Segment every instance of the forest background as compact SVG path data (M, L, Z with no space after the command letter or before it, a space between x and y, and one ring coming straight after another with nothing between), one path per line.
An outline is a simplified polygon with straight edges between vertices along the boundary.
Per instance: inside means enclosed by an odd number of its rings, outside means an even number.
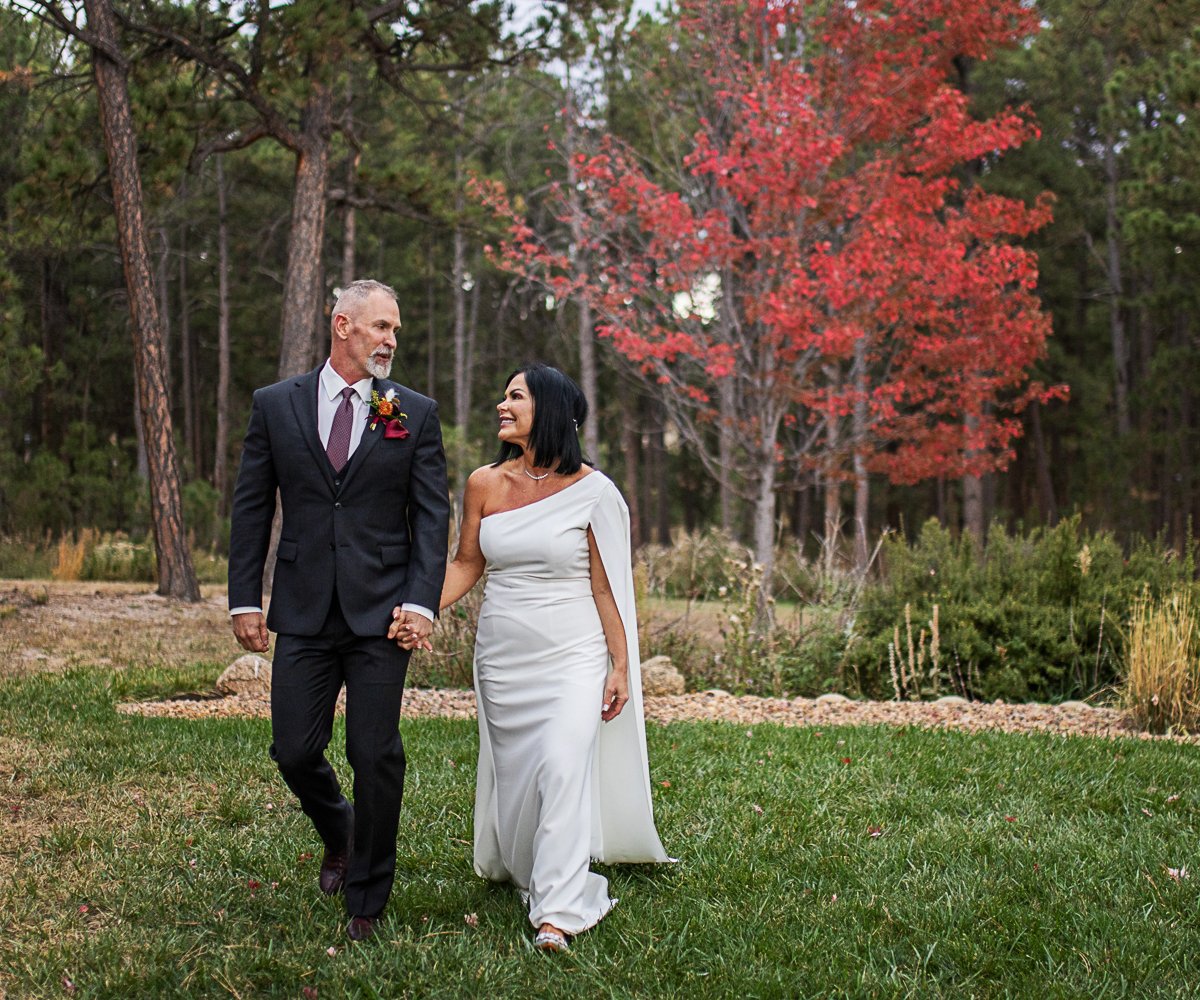
M212 3L57 4L11 0L0 7L0 106L9 140L0 151L0 519L8 576L65 540L113 538L135 554L156 529L153 432L168 427L187 550L219 579L230 492L252 391L323 357L334 290L366 274L397 287L403 322L394 375L441 401L454 489L493 451L494 401L515 364L540 357L578 376L593 397L585 447L628 496L646 586L672 598L730 603L724 660L696 653L685 630L665 631L662 644L702 681L791 692L827 686L909 696L949 687L977 697L1056 697L1097 691L1118 674L1116 635L1137 592L1194 578L1191 525L1200 506L1196 429L1200 60L1193 2L1044 0L1010 44L952 57L939 69L979 123L1021 106L1039 130L950 169L961 185L1053 212L1019 241L1038 255L1037 306L1054 331L1025 369L1034 384L1069 389L1024 397L990 463L921 462L919 469L823 465L806 452L769 484L769 595L809 607L783 634L762 625L762 498L712 466L720 442L688 429L660 374L607 336L596 303L516 259L505 209L563 260L587 270L570 192L585 192L608 136L663 190L686 190L684 163L713 82L697 72L676 10L620 2L524 5L519 19L502 4ZM95 58L121 68L129 93L164 385L157 407L140 406L134 377L145 352L132 327L102 118L92 68ZM92 34L97 9L113 13L109 39ZM499 212L485 193L497 181L510 198ZM816 16L838 4L777 4ZM783 432L804 439L804 421Z

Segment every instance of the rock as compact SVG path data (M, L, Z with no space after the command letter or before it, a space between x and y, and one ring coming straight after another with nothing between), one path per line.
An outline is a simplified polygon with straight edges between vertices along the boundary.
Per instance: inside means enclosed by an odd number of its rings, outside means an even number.
M1087 713L1095 710L1093 706L1081 701L1076 700L1060 703L1057 707L1060 711L1070 713Z
M952 695L948 695L937 698L934 703L944 705L953 705L968 704L968 700L962 696Z
M818 696L815 700L818 705L829 705L849 703L852 700L843 694L831 692Z
M730 693L724 689L712 688L702 692L703 696L711 698L718 697L731 697Z
M264 695L270 693L272 668L271 662L260 656L253 654L245 654L237 659L225 669L216 682L217 691L225 695Z
M655 656L641 664L641 679L643 695L649 696L675 695L684 693L685 683L683 675L673 666L669 656Z

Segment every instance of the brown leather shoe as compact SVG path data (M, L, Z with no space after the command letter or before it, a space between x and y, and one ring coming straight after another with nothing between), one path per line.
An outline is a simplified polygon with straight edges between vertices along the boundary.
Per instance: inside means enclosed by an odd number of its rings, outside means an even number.
M351 918L347 930L348 937L354 941L364 941L369 939L375 934L378 917L355 916Z
M323 857L319 877L319 884L321 892L330 896L338 894L343 890L352 845L347 844L345 848L339 852L334 852L327 848Z

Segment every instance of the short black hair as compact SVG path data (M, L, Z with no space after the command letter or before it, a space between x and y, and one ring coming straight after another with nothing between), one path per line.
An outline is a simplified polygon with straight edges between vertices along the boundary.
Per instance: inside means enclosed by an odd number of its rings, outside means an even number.
M514 370L504 382L505 391L517 375L524 375L534 404L533 419L529 445L535 467L546 467L557 460L556 472L565 475L575 474L584 462L578 431L589 413L588 401L575 381L555 367L534 361ZM493 466L497 466L522 455L522 449L517 444L502 442Z

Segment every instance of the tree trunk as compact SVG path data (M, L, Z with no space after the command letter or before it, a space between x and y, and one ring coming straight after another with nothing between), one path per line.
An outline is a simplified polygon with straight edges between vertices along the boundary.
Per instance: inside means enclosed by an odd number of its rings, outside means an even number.
M646 534L644 529L639 481L639 447L640 439L635 405L621 408L622 418L622 448L624 456L624 493L629 509L632 546L636 550L646 542Z
M1041 405L1035 401L1029 408L1030 420L1034 451L1038 504L1043 520L1047 525L1054 526L1058 520L1057 511L1049 460L1040 415Z
M218 520L228 512L228 466L230 351L229 269L227 190L223 166L223 154L216 154L216 171L218 210L218 371L216 398L216 438L214 452L213 481L218 497Z
M179 474L168 401L166 361L145 229L136 144L124 66L109 55L118 53L116 19L110 0L85 0L88 27L102 45L92 49L93 70L98 93L101 126L108 160L118 241L120 247L130 307L138 398L146 436L150 478L151 510L158 564L158 594L196 602L200 596L184 529Z
M865 455L867 431L866 370L865 339L860 338L855 346L854 375L856 393L853 415L853 438L854 511L855 565L858 572L865 572L870 556L868 528L870 484Z
M1109 291L1109 324L1114 367L1114 398L1118 436L1124 438L1129 435L1131 428L1129 397L1129 347L1123 312L1124 287L1121 248L1120 220L1118 214L1118 190L1119 176L1114 137L1106 134L1104 141L1106 234L1106 260Z
M577 330L580 370L580 386L591 409L591 418L584 424L583 451L594 462L600 462L599 447L598 392L595 341L591 303L581 295L575 300L578 307ZM587 256L583 250L582 207L577 186L577 170L575 158L575 96L568 82L565 130L567 159L567 188L570 201L572 245L571 251L576 280L586 285L589 271Z
M197 479L204 478L204 464L199 423L197 419L197 394L198 370L194 332L190 320L190 299L188 257L189 228L186 217L179 230L178 283L180 361L181 369L181 388L184 422L184 436L191 463L193 476ZM181 197L184 189L181 182Z
M296 168L281 314L282 334L278 377L282 379L308 371L324 350L320 320L324 287L322 263L325 221L325 197L328 169L328 155L332 124L331 98L328 86L314 81L302 114Z
M426 394L432 398L436 396L437 353L436 302L436 270L433 263L433 250L432 241L428 241L426 248L426 257L428 269L426 280L427 302L427 347Z
M356 210L350 198L355 192L357 170L360 160L360 153L354 152L350 157L347 168L346 186L347 196L343 211L343 237L341 271L341 287L345 288L355 280L356 272Z
M734 468L736 393L736 385L732 376L721 380L718 387L718 453L720 473L718 482L720 507L721 527L724 532L736 538L739 534L735 526L735 499L731 473Z
M823 569L827 576L834 572L841 531L841 514L840 483L830 470L826 473L823 485L824 517L822 546L823 552Z
M455 426L456 431L454 492L457 507L461 510L468 470L467 445L470 395L469 386L470 375L467 358L465 236L463 229L456 223L452 238L452 289L453 317ZM456 218L460 218L465 206L462 184L457 184L454 205ZM456 181L461 170L461 158L456 154Z
M773 592L775 524L775 508L776 504L775 487L777 471L774 436L763 441L754 510L754 544L755 560L761 568L761 583L756 605L756 628L764 635L773 622L772 606L769 599Z
M973 539L977 547L983 545L985 525L984 495L982 477L967 474L962 479L963 515L963 528ZM969 415L964 418L969 437L977 424L977 420ZM969 448L967 452L968 457L973 453Z

